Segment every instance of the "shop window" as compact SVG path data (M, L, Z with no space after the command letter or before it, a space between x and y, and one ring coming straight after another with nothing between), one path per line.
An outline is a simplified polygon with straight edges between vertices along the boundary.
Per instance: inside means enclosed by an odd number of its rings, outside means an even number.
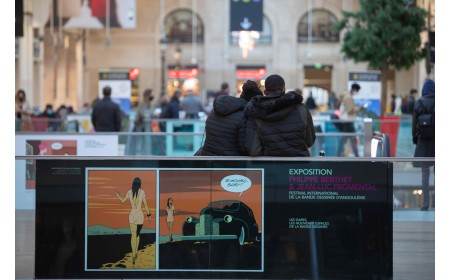
M308 42L310 38L312 42L339 42L339 31L333 30L332 25L337 22L337 18L330 12L326 10L320 9L315 9L311 11L311 38L309 35L309 14L308 12L303 15L298 25L297 36L298 42Z
M178 9L169 14L165 19L164 26L168 44L169 43L179 42L186 43L190 43L194 42L201 43L203 42L203 30L204 30L202 21L196 14L194 19L193 14L191 10L185 9Z

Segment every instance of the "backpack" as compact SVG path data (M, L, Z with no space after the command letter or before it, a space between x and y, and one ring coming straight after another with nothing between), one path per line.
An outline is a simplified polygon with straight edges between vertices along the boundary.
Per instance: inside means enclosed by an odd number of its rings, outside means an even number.
M425 113L426 109L421 100L418 101L420 107L421 107L423 113L417 116L417 121L416 125L417 131L417 137L418 135L421 139L425 139L434 138L435 136L435 111L433 106L433 112L431 113Z

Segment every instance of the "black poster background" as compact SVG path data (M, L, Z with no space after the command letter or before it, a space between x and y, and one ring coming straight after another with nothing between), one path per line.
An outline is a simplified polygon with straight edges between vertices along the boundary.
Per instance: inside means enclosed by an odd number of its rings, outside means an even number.
M253 1L230 0L230 31L258 31L263 32L263 0ZM245 21L245 17L252 25L248 28L243 28L241 23Z
M315 279L379 279L392 278L393 255L392 250L392 163L384 162L303 162L182 160L54 160L38 159L36 179L36 234L35 269L35 278L155 278L180 279L201 278L290 279L294 278ZM84 265L85 245L84 235L85 225L85 171L87 167L108 168L178 168L182 169L235 168L264 168L264 226L262 230L263 262L263 272L239 272L239 265L253 260L239 259L225 259L229 254L213 251L220 256L210 257L211 266L213 261L235 262L234 270L212 271L178 270L168 271L137 271L133 270L119 271L110 270L100 271L85 271ZM320 195L306 199L294 199L289 197L290 181L290 170L303 170L308 173L317 170L332 170L332 177L351 178L351 184L370 186L371 190L349 191L327 191L327 199L320 199ZM74 233L76 237L77 249L62 265L55 258L62 241L63 224L68 220L74 224ZM301 227L302 221L314 226ZM296 180L304 180L305 176L298 175ZM315 175L307 175L314 179Z

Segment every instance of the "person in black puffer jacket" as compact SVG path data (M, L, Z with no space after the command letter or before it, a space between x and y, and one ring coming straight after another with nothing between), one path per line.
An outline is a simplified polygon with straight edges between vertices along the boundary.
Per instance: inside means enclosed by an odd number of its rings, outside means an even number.
M435 127L432 127L433 135L427 137L421 136L417 125L419 116L425 114L434 114L435 110L435 84L433 80L429 79L425 81L422 90L422 96L414 105L414 109L412 127L412 138L413 142L416 146L415 150L414 157L435 157L435 138L434 131ZM422 182L423 204L420 210L423 211L427 211L429 207L430 199L429 189L430 167L434 165L434 161L413 162L412 163L416 167L421 167L422 171Z
M252 99L247 105L245 109L245 114L247 118L246 143L246 148L250 156L269 156L304 157L310 156L309 148L314 144L316 137L311 114L307 107L302 103L303 97L292 90L285 94L285 83L283 78L278 75L270 75L265 81L265 96L258 96Z
M243 86L243 91L239 98L233 96L225 95L219 96L214 100L213 109L207 119L205 129L205 140L204 144L195 154L195 156L243 156L247 155L245 148L245 135L246 121L243 111L247 102L254 97L262 94L256 82L248 80Z

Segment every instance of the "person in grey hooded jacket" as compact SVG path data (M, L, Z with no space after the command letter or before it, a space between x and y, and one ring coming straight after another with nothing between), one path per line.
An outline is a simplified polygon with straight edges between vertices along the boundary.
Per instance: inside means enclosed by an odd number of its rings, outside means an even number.
M214 101L213 108L206 121L205 132L205 139L204 144L195 154L195 156L243 156L247 155L245 148L245 136L246 120L244 117L244 110L246 103L255 96L263 96L256 82L248 80L243 86L243 91L239 98L233 96L225 95L218 96Z

